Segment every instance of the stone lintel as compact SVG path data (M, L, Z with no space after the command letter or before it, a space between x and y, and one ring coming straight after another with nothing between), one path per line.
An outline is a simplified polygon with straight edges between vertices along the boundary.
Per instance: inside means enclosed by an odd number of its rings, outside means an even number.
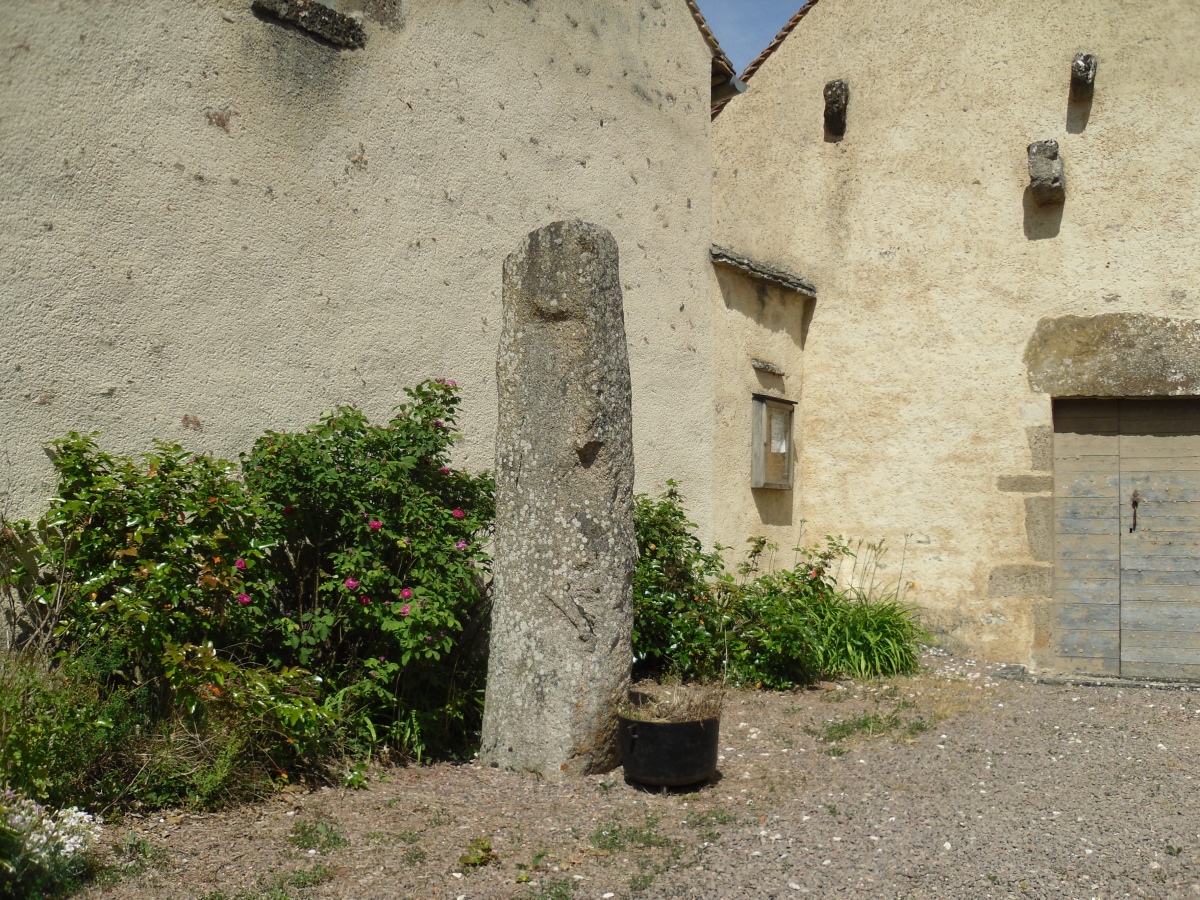
M1040 319L1024 354L1031 390L1057 397L1135 397L1200 395L1200 321L1153 316L1141 313L1115 313L1092 316L1068 316Z
M758 261L714 244L711 248L710 255L713 263L738 270L756 280L777 285L787 290L815 300L818 291L813 284L802 276L772 265Z

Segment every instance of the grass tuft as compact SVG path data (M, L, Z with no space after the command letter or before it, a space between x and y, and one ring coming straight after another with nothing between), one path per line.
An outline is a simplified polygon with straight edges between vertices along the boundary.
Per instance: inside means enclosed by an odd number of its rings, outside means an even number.
M299 822L294 825L289 838L292 844L303 850L316 850L323 853L332 852L350 845L350 841L340 834L334 827L323 822Z
M591 844L600 850L610 852L625 850L631 846L647 848L667 846L673 843L671 839L657 832L658 818L647 815L643 826L625 826L618 823L612 823L600 826L590 837Z

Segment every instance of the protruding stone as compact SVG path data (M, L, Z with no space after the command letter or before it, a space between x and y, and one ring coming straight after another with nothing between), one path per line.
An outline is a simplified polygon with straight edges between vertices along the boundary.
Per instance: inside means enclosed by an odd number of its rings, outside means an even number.
M990 571L987 595L993 598L1040 598L1052 596L1052 567L1039 565L1008 564L995 567Z
M825 127L831 134L839 137L844 135L846 129L849 94L849 89L846 81L838 79L827 83L824 88L824 96L825 104L824 115Z
M1030 186L1035 202L1040 206L1063 203L1065 199L1065 178L1063 161L1060 155L1058 142L1052 139L1031 143L1027 149Z
M636 553L632 514L633 465L630 382L616 242L603 227L575 221L557 222L531 233L504 264L503 319L497 366L499 402L496 460L496 519L494 545L494 603L481 755L485 763L561 778L605 771L618 765L617 707L627 694L631 670L632 576Z
M251 7L254 12L281 20L316 35L338 47L349 49L360 49L366 45L366 33L361 23L351 17L313 0L253 0Z
M1027 475L1006 475L997 477L997 490L1004 492L1027 493L1039 493L1052 491L1053 485L1053 475L1029 474Z
M1094 54L1081 52L1076 55L1072 64L1070 94L1071 100L1089 101L1093 96L1095 79L1097 70L1097 58Z

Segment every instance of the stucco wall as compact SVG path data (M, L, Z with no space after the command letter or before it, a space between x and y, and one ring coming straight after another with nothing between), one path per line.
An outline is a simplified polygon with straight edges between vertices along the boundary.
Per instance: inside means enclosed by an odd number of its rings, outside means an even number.
M780 547L782 561L792 561L792 550L801 538L801 493L803 481L798 458L793 461L793 489L752 489L753 396L760 393L797 402L801 399L806 312L810 312L812 300L727 267L714 268L714 293L717 298L715 390L716 432L714 447L714 539L734 551L726 555L732 563L741 557L749 537L761 534ZM793 415L793 441L803 432L799 405ZM767 364L778 371L754 366L755 361Z
M232 457L265 428L299 428L335 404L353 401L380 418L401 398L401 387L435 374L457 378L464 390L462 462L476 469L492 466L501 263L528 231L557 219L580 217L611 229L619 244L634 393L638 488L652 491L670 476L683 480L700 522L711 521L710 230L709 50L682 0L496 0L374 0L347 4L372 11L365 50L339 51L251 14L249 0L129 0L121 3L0 1L0 312L0 450L7 454L0 490L10 491L9 514L37 513L53 487L40 444L71 429L103 431L103 447L135 453L157 436Z
M1026 0L821 0L714 124L715 241L795 269L812 278L820 290L804 356L803 514L811 536L831 532L889 541L893 576L908 537L906 577L919 585L908 597L924 606L948 645L993 659L1028 662L1051 579L1044 543L1051 396L1031 386L1024 355L1040 318L1127 313L1195 319L1200 299L1200 183L1194 174L1200 131L1199 77L1200 7L1190 0L1074 0L1053 5ZM1026 144L1051 137L1061 144L1067 179L1065 207L1038 209L1028 194ZM835 77L850 82L847 134L838 142L824 135L822 86ZM1092 104L1068 104L1070 64L1079 50L1100 55Z

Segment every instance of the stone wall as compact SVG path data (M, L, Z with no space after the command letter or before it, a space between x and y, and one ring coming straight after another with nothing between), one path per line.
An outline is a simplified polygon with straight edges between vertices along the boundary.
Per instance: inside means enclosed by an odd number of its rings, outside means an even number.
M465 393L460 461L477 470L493 464L502 257L529 231L556 219L580 217L607 227L619 243L632 376L639 490L656 490L669 476L683 481L699 522L711 521L709 49L682 0L496 0L344 0L334 6L364 14L365 48L345 50L251 10L250 0L129 0L121 3L0 1L0 163L5 177L0 199L0 454L7 455L0 480L11 514L36 514L53 488L41 443L71 430L100 430L105 449L135 453L157 436L229 457L246 448L263 428L299 428L335 404L353 402L380 418L402 397L401 388L429 376L456 377Z
M1135 334L1149 317L1183 320L1160 328L1184 342L1173 351L1152 353L1154 384L1191 385L1200 372L1184 371L1194 357L1191 338L1200 299L1200 185L1194 164L1199 138L1200 8L1189 0L1114 0L1110 3L965 0L820 0L714 124L715 241L806 274L820 289L803 351L803 518L812 537L830 532L889 541L894 578L906 535L909 598L921 604L948 646L997 660L1030 662L1037 616L1051 588L1048 529L1051 392L1071 381L1052 357L1061 347L1094 339L1097 327L1062 320L1119 314ZM1057 140L1065 170L1065 203L1040 206L1032 196L1027 146L1039 140ZM846 130L840 138L824 129L825 85L838 78L850 86ZM1072 63L1080 51L1099 55L1092 98L1069 101Z

